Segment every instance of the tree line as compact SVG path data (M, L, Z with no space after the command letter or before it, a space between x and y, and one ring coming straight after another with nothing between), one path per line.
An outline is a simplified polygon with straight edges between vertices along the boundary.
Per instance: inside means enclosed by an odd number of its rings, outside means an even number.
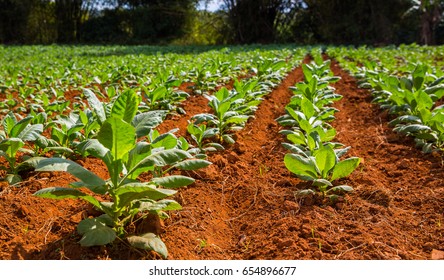
M273 43L381 45L406 43L439 44L444 43L444 24L443 20L444 0L0 0L0 44L76 44L80 43L95 44L233 44ZM210 11L201 8L211 2L217 2L220 6L220 10Z

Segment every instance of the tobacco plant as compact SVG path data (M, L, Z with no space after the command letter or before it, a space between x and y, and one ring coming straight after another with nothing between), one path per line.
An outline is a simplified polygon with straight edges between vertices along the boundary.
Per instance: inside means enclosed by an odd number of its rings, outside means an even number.
M316 186L321 194L334 199L338 193L353 191L352 187L345 185L334 185L334 181L346 177L354 171L359 164L361 158L355 157L351 157L344 160L340 160L338 155L329 145L325 145L316 150L309 156L303 156L299 154L286 154L284 160L286 167L300 179L308 181L312 181L313 186ZM303 195L314 194L315 192L309 188L298 192L298 195Z
M0 168L7 171L6 179L10 185L23 181L21 177L18 173L22 165L17 163L17 158L18 152L32 153L32 151L24 148L27 142L31 142L36 140L40 136L43 131L43 124L31 124L34 116L30 115L21 119L12 112L9 112L3 119L1 123L4 129L0 131L0 156L4 157L9 162L9 169L2 165Z
M162 218L167 216L165 210L177 210L181 208L177 202L168 198L177 192L173 189L193 183L195 179L185 176L172 174L172 170L194 170L208 166L210 162L199 159L193 159L191 154L181 149L177 149L178 143L167 140L168 135L150 137L151 129L146 126L140 127L142 121L135 116L138 104L130 104L126 101L132 96L119 96L115 102L107 118L102 123L96 139L89 139L82 143L78 147L83 155L98 158L105 164L109 176L105 180L71 160L60 158L34 158L27 161L34 166L36 171L62 171L70 173L80 181L71 183L68 187L58 187L46 188L38 191L34 194L39 197L56 199L73 198L80 198L90 203L103 212L101 216L82 220L77 227L77 231L82 237L79 243L84 246L104 245L113 242L117 237L121 238L126 237L129 243L136 247L155 251L166 258L167 250L165 245L157 235L148 232L138 236L127 236L125 226L137 219L145 217L150 213L158 215ZM137 177L144 172L150 172L154 175L149 182L140 182ZM153 142L137 141L140 137L147 136ZM99 200L97 195L107 195ZM80 188L86 188L90 192L85 192ZM145 124L150 123L145 120Z
M188 151L192 154L196 154L194 155L198 158L206 158L206 153L224 150L224 147L218 143L212 142L211 143L211 139L215 137L217 133L217 128L210 128L203 124L197 125L193 123L189 123L187 127L187 131L196 144L198 146Z
M225 142L231 144L235 142L230 133L244 128L246 121L251 117L236 110L236 107L240 104L244 104L243 99L239 99L234 93L229 91L225 88L222 88L211 96L205 95L206 98L210 101L209 106L213 109L214 113L206 113L198 114L192 117L192 120L196 125L205 124L209 127L214 128L220 142Z

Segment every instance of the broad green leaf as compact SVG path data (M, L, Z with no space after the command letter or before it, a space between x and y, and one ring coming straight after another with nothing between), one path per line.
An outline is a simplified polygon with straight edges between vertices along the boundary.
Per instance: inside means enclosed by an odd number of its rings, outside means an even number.
M100 194L104 194L106 182L102 179L92 172L84 168L78 164L70 160L61 158L44 158L39 160L30 161L30 163L34 164L36 171L58 171L67 172L80 179L83 185L92 191Z
M14 137L21 138L19 136L24 129L29 125L32 120L33 116L29 116L22 119L13 125L9 133L9 137L13 138ZM26 141L28 140L23 140ZM12 119L11 117L10 119Z
M193 158L190 154L185 151L178 149L168 149L170 150L166 150L160 151L150 155L138 163L138 165L159 166L159 167L169 165L175 164L176 162L181 161L188 158Z
M409 125L403 125L397 126L394 130L394 131L406 134L413 134L426 132L431 130L432 129L428 126L423 125L419 124L411 124Z
M231 123L238 124L242 124L246 122L250 117L251 116L243 115L238 115L230 117L225 120L225 124L229 124Z
M328 192L352 192L353 190L353 188L347 185L338 185L340 186L336 186L328 190Z
M144 200L142 199L137 202L136 206L140 212L149 211L162 211L181 210L182 206L178 203L176 201L172 200L165 199L157 201L151 200Z
M331 182L325 179L317 179L313 181L313 185L318 187L323 186L332 186Z
M304 97L303 97L301 101L301 108L306 117L306 119L308 119L315 115L316 110L315 107L311 101Z
M148 143L144 142L140 141L142 142L137 142L135 147L130 151L128 155L129 155L128 159L126 163L126 167L129 171L130 170L137 165L140 161L144 159L151 154L151 145ZM153 166L145 166L144 168L140 168L130 174L131 175L127 178L133 179L137 179L138 176L143 172L153 169Z
M282 146L286 149L290 151L292 153L296 154L305 155L305 153L302 149L295 145L287 143L282 143Z
M20 138L9 138L0 142L0 150L5 152L6 153L8 157L15 157L16 154L18 150L22 148L25 144Z
M346 177L347 176L353 172L359 164L361 159L356 157L352 157L339 162L335 165L330 181L333 181L337 179Z
M100 209L102 208L98 200L95 198L82 192L79 190L71 188L53 187L49 187L51 188L45 188L38 191L33 194L33 195L44 198L57 199L66 199L64 198L76 199L80 198L84 200L89 202Z
M428 66L426 65L418 64L415 68L412 74L413 81L413 85L416 90L419 90L423 86L427 70L428 70Z
M336 160L336 155L332 148L330 146L326 145L327 146L322 146L317 150L315 154L316 164L321 174L322 178L327 178L327 176L330 170L335 166Z
M114 102L111 111L111 117L116 117L114 118L120 119L128 123L132 123L133 119L137 112L140 101L138 96L134 90L127 90L117 97L117 98Z
M22 182L22 180L23 180L21 176L16 174L6 174L5 179L8 183L8 184L12 186L20 182Z
M416 116L412 115L402 115L404 116L399 116L399 117L389 122L390 123L388 124L393 126L400 123L417 123L421 124L422 122L420 118Z
M127 238L128 242L134 247L141 249L147 250L151 250L156 252L162 256L165 260L168 256L168 254L166 246L163 242L159 237L152 233L147 233L140 236L131 236Z
M123 158L134 146L136 142L135 128L129 124L122 120L114 117L111 117L105 121L100 130L97 136L98 141L105 147L110 150L112 156L114 160L124 159Z
M15 137L13 132L12 131L17 122L17 118L16 117L12 111L10 111L2 121L2 123L6 132L6 134L10 137ZM18 129L17 127L17 131L20 131L19 127Z
M152 178L151 181L157 185L162 186L166 188L177 188L185 186L192 184L195 180L192 178L186 176L178 175L170 175L172 176L168 176L156 178Z
M317 171L312 161L299 155L295 154L286 154L284 158L284 162L287 169L299 177L304 180L312 181L312 180L316 179L317 175Z
M196 170L202 168L204 168L208 166L213 163L206 160L198 159L188 159L190 160L185 160L174 165L175 168L182 170Z
M155 148L163 148L166 150L176 148L178 144L178 140L176 136L174 134L170 133L165 133L167 134L163 134L155 139L154 140L151 144L152 147Z
M293 133L287 135L287 139L292 142L292 143L301 145L305 146L307 145L305 135L301 132L297 131Z
M133 119L131 123L135 128L136 130L136 134L137 138L144 137L142 136L147 136L151 130L152 129L158 126L163 120L167 112L163 111L149 111L151 112L140 113L142 114L137 114Z
M226 134L222 136L223 143L224 142L230 144L234 144L235 142L235 141L230 135Z
M423 108L425 108L429 110L433 107L434 103L434 102L430 96L422 90L415 92L415 98L417 102L417 107L418 109Z
M18 136L18 138L22 139L24 141L35 141L40 135L43 131L43 125L41 124L33 124L35 125L30 125L23 129Z
M119 197L118 206L123 207L129 205L132 201L140 199L148 198L154 200L162 199L175 194L177 192L173 190L158 188L154 185L150 183L130 183L118 188L114 193Z
M77 147L77 148L82 154L82 155L86 157L86 156L91 155L100 159L103 159L110 151L110 150L106 148L96 139L90 139L80 143Z
M83 89L85 97L86 97L90 108L95 112L97 116L100 123L104 123L106 120L106 115L105 110L102 103L90 89Z
M77 228L77 232L83 236L79 243L83 246L98 246L107 244L111 243L115 240L116 236L116 232L111 228L106 225L100 218L89 218L84 220L83 220L78 224Z

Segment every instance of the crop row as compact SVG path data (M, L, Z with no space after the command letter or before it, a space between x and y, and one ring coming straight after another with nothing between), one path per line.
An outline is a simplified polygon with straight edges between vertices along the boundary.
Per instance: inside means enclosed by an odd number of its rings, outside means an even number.
M279 124L290 128L280 131L290 141L282 145L290 151L284 157L285 166L300 179L311 182L316 187L323 198L327 197L334 201L341 193L352 191L352 186L334 184L336 180L346 177L354 171L359 164L361 158L353 157L345 159L340 159L351 148L337 142L332 142L336 135L336 131L330 124L337 109L329 106L342 98L330 84L337 82L341 78L333 76L330 67L330 60L323 62L321 57L317 57L313 63L302 65L304 81L291 88L294 94L286 108L286 114L277 119ZM316 195L315 191L311 189L305 189L297 192L298 196Z
M391 60L392 55L381 56L379 64L374 61L368 62L361 52L347 52L349 60L339 59L343 67L353 72L354 76L359 79L360 87L371 89L374 98L373 102L379 104L382 109L386 110L394 117L390 124L396 132L414 137L416 144L425 152L442 151L444 147L444 107L441 102L444 95L444 74L440 66L431 66L420 61L417 56L411 57L412 61L407 63L402 67ZM332 51L337 58L344 57L346 51L342 50ZM358 64L364 65L359 68Z

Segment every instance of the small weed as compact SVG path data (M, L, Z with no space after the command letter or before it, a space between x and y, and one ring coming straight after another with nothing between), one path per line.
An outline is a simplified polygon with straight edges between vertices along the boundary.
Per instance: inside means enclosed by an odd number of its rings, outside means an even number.
M269 170L269 167L265 166L267 165L261 164L259 167L259 172L260 176L264 176Z

